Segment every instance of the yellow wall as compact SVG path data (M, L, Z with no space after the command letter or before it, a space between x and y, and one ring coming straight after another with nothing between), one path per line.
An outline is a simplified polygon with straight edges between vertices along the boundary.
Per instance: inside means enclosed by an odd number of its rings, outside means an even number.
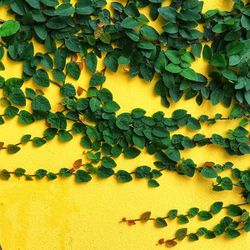
M211 191L211 182L205 180L200 177L189 178L181 177L174 173L166 173L159 180L161 187L154 189L148 188L145 181L133 181L127 184L119 184L112 178L105 180L94 180L87 184L75 184L72 178L50 182L45 180L29 182L12 178L8 182L0 181L0 243L4 250L121 250L137 250L164 249L164 247L156 246L157 239L164 237L172 237L178 226L175 222L169 223L170 227L163 229L156 229L151 222L131 227L119 223L120 219L125 216L133 218L151 209L153 216L160 215L164 216L169 209L176 208L185 213L189 207L198 206L207 210L212 202L221 200L227 203L242 202L238 193L229 191L217 193ZM148 115L162 109L168 116L175 109L184 108L197 117L201 114L212 116L217 113L228 114L228 110L218 105L214 108L208 101L198 108L194 100L180 102L172 105L170 109L162 107L158 96L153 95L153 83L146 83L138 78L131 80L122 72L114 74L108 73L106 87L110 89L114 95L115 100L121 105L122 111L129 111L136 106L148 110ZM70 142L63 144L56 139L39 148L34 148L30 145L26 145L20 152L13 156L7 155L5 151L0 151L0 167L10 169L18 167L25 167L30 173L39 168L44 168L55 171L62 167L69 167L77 159L83 157L83 151L79 144L79 136ZM229 240L222 237L212 240L201 239L199 242L191 243L185 240L174 249L189 250L200 250L212 248L216 250L246 250L250 243L250 234L243 234L240 238ZM200 163L207 161L214 161L220 163L227 161L232 161L241 169L249 167L250 156L235 157L227 155L223 150L213 146L186 150L182 153L182 157L189 157ZM0 140L9 143L16 143L23 134L42 135L45 126L43 121L29 126L21 126L17 124L17 119L13 120L0 127ZM118 168L131 170L140 165L146 164L152 165L154 159L146 154L142 154L138 159L130 160L119 158L118 163ZM234 128L239 122L222 122L212 126L203 126L199 132L209 135L215 132L224 135L227 128ZM19 75L21 71L20 65L5 58L4 62L7 70L1 74L7 78ZM229 1L224 1L205 0L205 9L217 8L230 9ZM210 222L200 223L194 218L188 226L195 231L200 225L208 225L212 227L219 220L220 214ZM54 88L44 92L52 97L54 106L59 100L58 89ZM205 63L201 60L193 65L196 70L203 73L207 70ZM89 77L85 72L75 86L87 86ZM1 8L0 13L1 18L7 18L5 10ZM181 129L178 133L193 134L186 129ZM0 111L4 110L0 106Z

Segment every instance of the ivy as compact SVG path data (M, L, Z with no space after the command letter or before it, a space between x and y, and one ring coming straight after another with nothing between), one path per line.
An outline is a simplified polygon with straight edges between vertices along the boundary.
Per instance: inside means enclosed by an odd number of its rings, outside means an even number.
M62 143L69 142L79 135L79 144L84 148L87 159L86 164L80 159L76 160L71 168L62 168L55 173L45 169L39 169L30 175L24 168L16 168L13 172L6 169L0 171L0 179L7 180L13 176L29 180L45 178L50 181L73 176L78 184L91 181L93 175L103 178L113 177L120 183L126 183L136 179L145 179L149 187L155 188L160 186L159 178L170 170L189 179L198 174L211 183L213 192L234 190L234 187L240 188L245 203L225 205L220 201L214 202L208 211L194 206L182 214L176 209L172 209L164 216L153 217L149 211L142 214L139 219L122 221L134 226L138 221L146 222L151 221L159 228L168 227L172 219L185 226L178 229L172 239L160 239L158 243L173 247L186 238L190 241L198 241L202 236L211 239L223 234L228 238L235 238L250 230L249 214L245 207L250 201L250 177L249 170L241 170L235 167L229 162L222 164L207 162L201 165L196 163L191 159L182 159L182 151L212 144L225 150L227 154L240 156L250 154L248 123L250 99L249 76L249 4L242 1L235 1L231 11L209 10L204 13L202 1L170 1L169 6L164 5L162 0L132 1L125 3L111 2L111 10L106 7L106 1L77 1L75 6L68 1L63 2L42 0L38 1L24 0L26 1L0 1L0 6L6 5L8 12L15 20L0 20L0 70L6 70L1 58L7 55L11 61L22 62L22 78L5 79L0 75L1 103L4 109L0 116L0 126L15 118L22 125L28 125L44 119L47 126L41 135L35 136L24 134L17 143L11 144L0 142L0 151L6 150L7 154L17 154L25 144L31 143L35 147L40 147L56 137ZM168 117L161 111L149 116L144 109L136 108L129 112L121 112L119 103L114 100L111 92L106 87L106 71L119 72L121 67L132 78L137 76L148 82L155 81L154 93L160 96L163 106L168 107L182 98L187 99L194 98L199 106L208 99L214 106L220 103L229 108L233 104L230 112L227 117L217 114L212 117L203 114L199 117L194 117L185 109L177 109ZM191 131L200 130L203 125L212 125L218 122L225 122L239 119L239 124L222 135L214 133L209 137L198 132L191 137L176 133L178 129L185 127ZM137 166L134 171L118 170L116 158L123 156L128 159L133 159L139 156L142 152L152 155L155 159L154 166ZM202 227L191 233L186 226L193 217L206 222L219 214L223 209L227 214L213 229ZM47 96L52 86L57 87L61 96L59 111L55 112ZM84 67L91 73L88 90L67 81L79 79ZM209 71L207 77L195 71L191 65L201 55L208 65ZM34 51L34 41L42 45L46 52ZM154 20L160 20L161 28L158 32L151 24ZM144 7L149 8L149 17L141 12ZM29 88L25 86L29 79L36 85ZM32 22L27 22L27 13L32 16ZM220 173L225 171L229 171L231 176ZM202 32L197 26L203 25ZM104 65L100 71L99 66Z

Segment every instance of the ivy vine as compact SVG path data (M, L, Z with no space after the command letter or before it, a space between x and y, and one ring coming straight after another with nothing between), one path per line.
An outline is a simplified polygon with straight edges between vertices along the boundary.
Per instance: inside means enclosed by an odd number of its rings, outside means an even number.
M43 120L46 128L40 135L25 134L16 142L9 143L0 141L0 154L5 150L9 154L18 153L25 144L30 143L35 147L40 147L57 137L63 143L74 139L75 135L81 135L80 144L86 151L87 163L78 158L70 167L54 172L44 169L38 169L33 174L22 168L0 170L0 179L7 180L13 176L29 180L46 178L52 180L74 176L76 183L90 182L94 174L103 179L113 176L121 183L131 182L134 178L147 180L148 186L159 187L159 177L173 171L188 178L198 175L213 181L211 189L215 192L240 188L244 203L224 205L221 201L214 202L208 211L196 207L190 208L185 214L179 213L177 209L170 210L165 217L152 217L149 211L144 213L137 219L121 219L130 226L140 222L153 221L158 228L167 227L170 221L176 219L179 224L187 224L192 217L197 217L202 221L208 221L223 210L228 214L212 229L201 227L195 232L189 232L187 227L178 229L173 238L162 238L157 243L172 247L185 238L191 241L197 241L201 236L210 239L223 234L228 238L235 238L250 230L250 220L248 208L250 201L250 172L247 162L242 171L229 162L219 164L212 162L205 162L201 165L189 158L184 160L181 155L181 151L212 144L224 149L227 154L240 156L250 154L249 128L250 108L250 6L249 1L233 0L234 4L231 11L209 10L203 13L203 2L198 0L171 0L168 6L161 0L129 0L124 4L114 1L109 8L105 0L79 0L74 4L69 1L60 2L56 0L0 0L0 5L5 7L13 20L0 20L0 71L7 70L2 60L5 55L11 60L22 63L22 76L6 79L0 75L0 103L4 110L0 115L0 126L15 118L19 124L29 126L37 121ZM111 92L105 86L107 71L116 72L122 68L132 78L137 76L148 82L155 81L154 93L160 96L162 104L168 108L172 102L176 103L183 97L187 99L195 98L198 105L208 100L214 105L220 103L231 109L226 117L216 113L213 118L203 114L199 117L194 117L187 110L181 109L175 110L169 118L161 110L149 117L142 108L136 108L129 112L120 112L120 104L114 100ZM174 132L185 126L190 130L197 131L205 124L212 125L218 122L226 123L231 120L239 120L239 125L234 128L227 128L227 133L221 135L214 133L209 137L199 133L191 137ZM122 155L126 158L131 159L138 157L143 150L155 157L154 167L145 165L136 167L131 173L126 170L116 170L117 165L115 159ZM52 113L53 107L44 92L52 86L57 86L60 97L60 106ZM84 66L91 75L88 89L76 88L70 81L79 79ZM192 68L192 63L202 57L206 61L209 70L205 76ZM161 20L161 27L157 30L149 24L151 20ZM36 43L42 44L46 52L36 51ZM148 17L140 11L144 6L150 10ZM34 83L34 89L25 85L29 79ZM232 173L230 177L220 173L228 170ZM102 70L98 70L97 64L102 66Z

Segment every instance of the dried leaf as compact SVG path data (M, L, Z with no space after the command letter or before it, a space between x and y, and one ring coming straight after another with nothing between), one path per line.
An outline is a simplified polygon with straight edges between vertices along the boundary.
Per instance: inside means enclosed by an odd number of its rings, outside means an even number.
M77 62L78 58L78 55L77 54L71 57L71 63L72 61Z
M136 225L136 222L133 220L128 220L127 222L129 226Z
M82 165L82 159L79 159L75 161L73 165L73 168L76 169L80 168Z
M166 246L170 248L171 247L173 247L177 245L177 242L173 240L167 240L165 244L166 244Z
M81 72L83 68L83 62L77 62L78 66L80 70Z
M150 211L143 213L140 217L140 219L144 222L146 222L150 219L151 213Z
M165 242L164 238L162 238L158 240L158 245L161 245L165 243Z
M205 162L203 165L203 167L207 166L208 167L213 167L215 164L212 162Z
M130 72L130 67L129 66L125 66L124 68L123 66L123 70L126 72Z

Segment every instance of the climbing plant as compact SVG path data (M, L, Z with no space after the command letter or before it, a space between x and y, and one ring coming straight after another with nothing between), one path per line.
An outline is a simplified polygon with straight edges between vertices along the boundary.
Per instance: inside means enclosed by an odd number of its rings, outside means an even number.
M192 217L197 217L202 221L207 221L223 210L228 214L212 229L201 227L195 232L190 232L187 227L178 229L173 238L162 238L157 243L172 247L185 238L195 242L202 236L211 239L223 234L230 238L239 237L241 233L250 231L250 220L248 208L250 201L250 171L247 164L239 169L229 162L218 164L213 162L195 163L191 158L185 159L181 156L181 151L211 144L224 149L227 154L240 156L249 154L250 80L249 70L250 64L250 6L249 1L234 0L232 11L209 10L203 13L203 2L198 0L172 0L168 6L163 0L129 0L125 3L112 2L109 8L105 0L83 0L73 1L41 0L1 0L0 6L5 6L12 20L0 20L0 70L6 70L2 58L7 55L9 59L22 64L22 77L13 76L9 80L0 75L1 104L4 108L0 116L0 126L12 119L17 119L18 123L27 126L43 119L47 128L38 135L25 134L18 140L10 144L0 141L0 152L6 150L9 155L18 153L25 144L30 143L35 147L40 147L56 137L62 142L73 140L76 135L81 135L80 144L85 150L87 160L78 159L70 166L54 172L41 168L32 173L17 166L15 170L1 169L0 174L1 179L6 180L13 176L30 180L46 178L50 180L74 176L76 182L89 182L94 174L103 179L113 176L121 183L131 182L134 178L146 179L149 187L159 187L159 177L168 172L173 171L188 178L199 175L208 180L213 180L212 188L215 192L240 188L244 203L224 205L220 200L213 203L208 211L196 207L190 208L185 214L179 213L177 209L170 210L166 216L152 217L149 211L145 212L137 219L121 219L129 225L134 225L139 221L144 222L153 221L158 228L166 227L171 220L177 219L179 224L187 224ZM120 106L106 86L106 71L117 72L121 68L132 78L137 76L148 82L155 82L154 93L160 96L162 104L168 108L172 102L177 103L181 98L188 99L195 98L197 105L201 105L205 101L210 101L214 105L220 103L231 109L226 117L216 113L213 118L204 114L199 117L195 117L185 109L174 110L170 118L160 111L148 116L142 108L135 108L130 112L119 112ZM195 131L200 130L203 124L213 125L218 122L225 123L231 120L238 120L238 126L227 130L227 136L214 133L210 136L198 133L190 137L175 132L183 126ZM129 159L137 158L143 150L155 158L154 166L139 166L132 171L125 170L116 170L116 159L121 155ZM56 112L52 112L52 106L48 97L43 93L52 87L57 87L60 98L60 109ZM88 88L76 87L71 82L80 78L84 66L91 75ZM210 67L206 76L192 69L192 63L201 56ZM149 17L140 10L145 7L149 9ZM34 83L33 88L25 86L29 79ZM221 175L225 170L229 170L232 177ZM43 47L44 51L37 51L36 43ZM158 22L160 29L156 29L151 21Z

